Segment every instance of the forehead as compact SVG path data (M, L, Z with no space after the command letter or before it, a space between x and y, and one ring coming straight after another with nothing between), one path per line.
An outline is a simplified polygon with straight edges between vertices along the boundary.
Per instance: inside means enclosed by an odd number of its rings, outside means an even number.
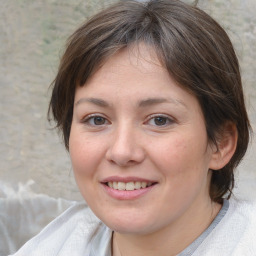
M75 97L75 104L85 102L95 103L97 100L97 104L104 102L101 106L134 106L146 106L159 104L165 102L171 102L174 107L178 106L188 108L193 108L197 111L201 112L197 99L192 95L176 83L172 78L165 67L162 66L155 51L150 47L142 45L121 50L104 62L104 64L92 75L82 87L77 87Z
M86 91L90 94L90 91L98 92L110 89L118 89L123 91L127 90L127 96L131 89L139 91L146 87L149 91L151 87L156 94L156 88L161 89L161 85L164 85L168 83L175 83L165 68L161 64L156 53L152 47L142 44L136 45L130 46L120 50L116 53L104 61L102 65L97 68L82 87L87 87ZM80 91L81 87L77 87L77 91Z
M96 67L94 71L91 75L88 80L89 80L96 75L102 74L106 71L109 73L113 73L122 72L128 68L128 67L132 67L138 70L143 73L147 74L154 73L161 70L166 72L164 65L162 65L158 55L154 48L150 46L143 43L135 43L119 50L107 58L102 60L102 63ZM88 84L88 82L85 83Z
M175 83L169 74L166 68L162 65L157 53L154 48L143 43L130 45L117 51L117 52L106 59L98 66L87 80L84 85L86 87L94 85L98 87L99 83L105 84L107 82L111 82L122 87L131 86L131 82L136 82L138 88L146 79L150 79L157 84L161 81L167 81L171 83Z

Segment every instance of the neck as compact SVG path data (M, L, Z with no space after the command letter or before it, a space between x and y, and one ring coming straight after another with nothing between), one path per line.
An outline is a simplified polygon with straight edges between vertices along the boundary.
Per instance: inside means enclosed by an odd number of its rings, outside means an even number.
M176 255L182 251L188 246L207 229L217 215L222 206L211 201L195 209L190 209L174 223L158 231L148 234L123 234L116 232L114 232L112 248L113 248L113 256L125 256L129 255L138 256L144 255L151 256L156 255L167 256Z

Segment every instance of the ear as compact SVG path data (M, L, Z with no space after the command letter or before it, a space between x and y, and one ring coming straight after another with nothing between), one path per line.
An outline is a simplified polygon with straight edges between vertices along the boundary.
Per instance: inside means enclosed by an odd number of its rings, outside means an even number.
M224 126L223 127L219 140L217 142L218 147L212 154L212 158L210 162L209 169L215 170L219 170L225 166L230 160L234 154L236 149L237 143L238 134L237 129L235 124L231 122L226 122Z

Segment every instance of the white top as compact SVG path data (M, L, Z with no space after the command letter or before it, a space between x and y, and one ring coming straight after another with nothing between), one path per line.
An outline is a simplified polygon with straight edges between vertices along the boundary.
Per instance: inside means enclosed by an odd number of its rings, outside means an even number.
M16 253L13 256L78 256L111 256L111 245L112 231L107 227L96 217L85 203L77 203L66 211L47 226L36 236L29 241ZM228 201L225 201L221 211L207 230L187 248L178 256L186 255L199 256L251 256L256 255L256 203L242 202L232 199Z

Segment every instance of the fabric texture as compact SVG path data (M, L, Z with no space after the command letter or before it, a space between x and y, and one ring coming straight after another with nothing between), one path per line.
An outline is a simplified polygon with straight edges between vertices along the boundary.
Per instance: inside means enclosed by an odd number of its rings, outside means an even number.
M112 231L101 222L93 213L85 203L78 203L72 206L52 222L36 236L29 241L16 253L13 256L76 256L111 256L111 245ZM202 236L204 237L190 255L195 256L242 256L251 256L256 255L256 245L255 241L256 235L256 203L245 202L241 202L231 198L227 211L221 211L218 215L219 220L212 223L215 227L206 230L207 234L202 234L199 238ZM181 253L178 255L185 255Z
M176 256L192 256L197 249L206 238L215 228L223 218L227 212L229 208L229 202L228 200L224 200L223 205L221 209L215 218L207 229L196 239L186 248L180 253Z
M30 180L26 184L19 183L16 188L12 184L0 181L0 256L5 256L14 253L27 241L37 234L47 225L72 205L73 205L77 202L66 200L62 198L53 198L43 194L38 194L33 191L34 181Z

